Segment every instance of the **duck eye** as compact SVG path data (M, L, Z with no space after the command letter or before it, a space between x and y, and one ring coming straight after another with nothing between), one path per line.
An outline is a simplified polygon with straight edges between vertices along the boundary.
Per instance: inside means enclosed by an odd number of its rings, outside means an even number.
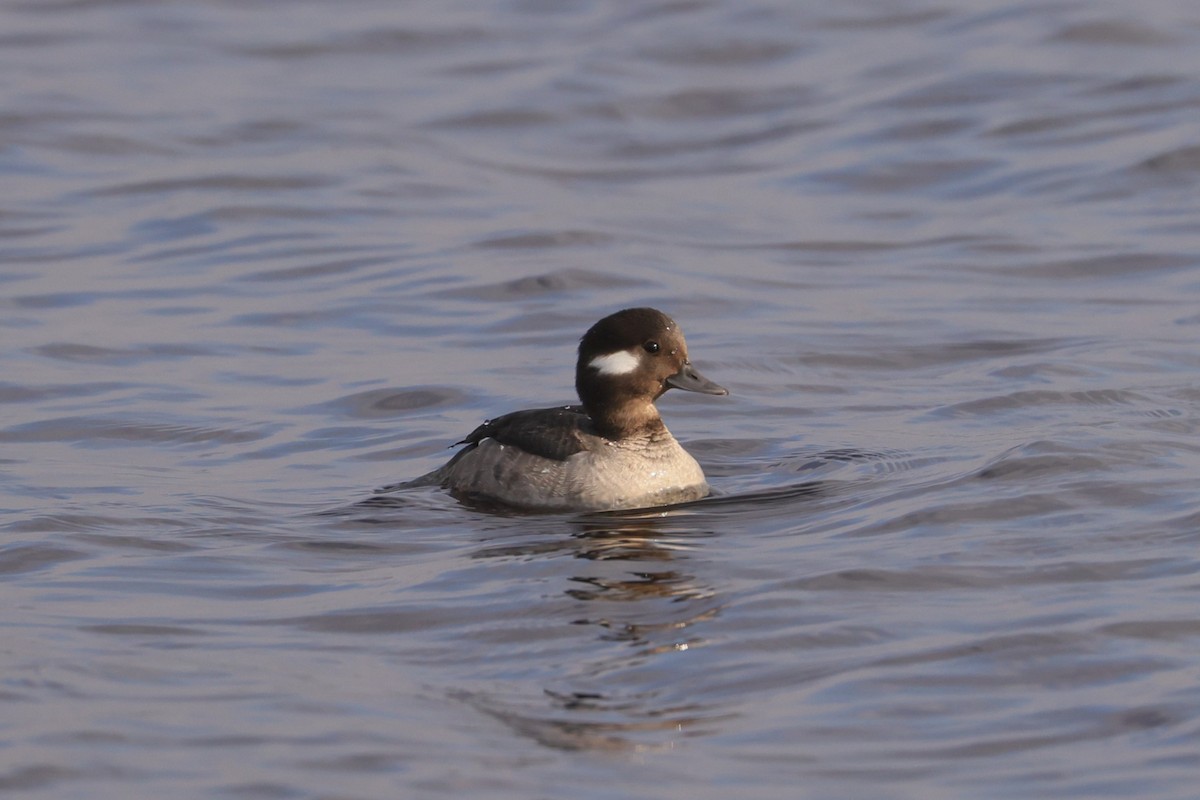
M660 348L659 344L654 341L647 341L643 346L646 351L650 353L655 353L659 352Z

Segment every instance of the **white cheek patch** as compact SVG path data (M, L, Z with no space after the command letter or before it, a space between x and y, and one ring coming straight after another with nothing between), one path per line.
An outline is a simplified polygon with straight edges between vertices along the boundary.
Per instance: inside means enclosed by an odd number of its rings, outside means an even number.
M595 357L589 363L589 367L596 369L601 375L620 375L632 373L640 364L639 357L630 352L625 350Z

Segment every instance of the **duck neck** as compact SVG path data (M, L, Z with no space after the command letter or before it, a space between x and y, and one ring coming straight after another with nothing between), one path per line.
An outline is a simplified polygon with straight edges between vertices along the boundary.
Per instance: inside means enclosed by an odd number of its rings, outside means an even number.
M650 437L667 430L652 399L630 396L617 391L609 391L596 398L590 391L587 398L580 398L598 434L607 439L616 441L633 438Z

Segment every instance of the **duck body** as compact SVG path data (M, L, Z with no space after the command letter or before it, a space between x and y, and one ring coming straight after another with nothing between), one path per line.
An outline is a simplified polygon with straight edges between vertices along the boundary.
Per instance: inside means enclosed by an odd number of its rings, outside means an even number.
M438 483L460 497L495 501L518 508L549 511L592 511L653 507L698 499L710 493L701 465L677 443L661 419L654 402L669 388L723 395L729 392L700 375L690 363L682 334L674 321L656 309L636 308L618 312L597 322L581 339L576 370L576 389L583 403L513 412L483 423L459 443L467 446L442 467L419 481Z
M456 494L499 501L515 507L542 510L611 510L659 506L699 499L710 492L700 464L665 430L616 440L597 435L582 405L514 412L483 424L464 440L469 445L438 472L438 482Z

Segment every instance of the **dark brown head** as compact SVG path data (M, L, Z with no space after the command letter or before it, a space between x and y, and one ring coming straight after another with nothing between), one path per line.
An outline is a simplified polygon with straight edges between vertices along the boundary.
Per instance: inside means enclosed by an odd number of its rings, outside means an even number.
M581 339L576 372L576 389L582 403L602 436L617 439L660 427L662 423L653 402L669 388L726 396L727 390L700 375L690 363L683 334L671 318L653 308L633 308L619 311L597 322Z

